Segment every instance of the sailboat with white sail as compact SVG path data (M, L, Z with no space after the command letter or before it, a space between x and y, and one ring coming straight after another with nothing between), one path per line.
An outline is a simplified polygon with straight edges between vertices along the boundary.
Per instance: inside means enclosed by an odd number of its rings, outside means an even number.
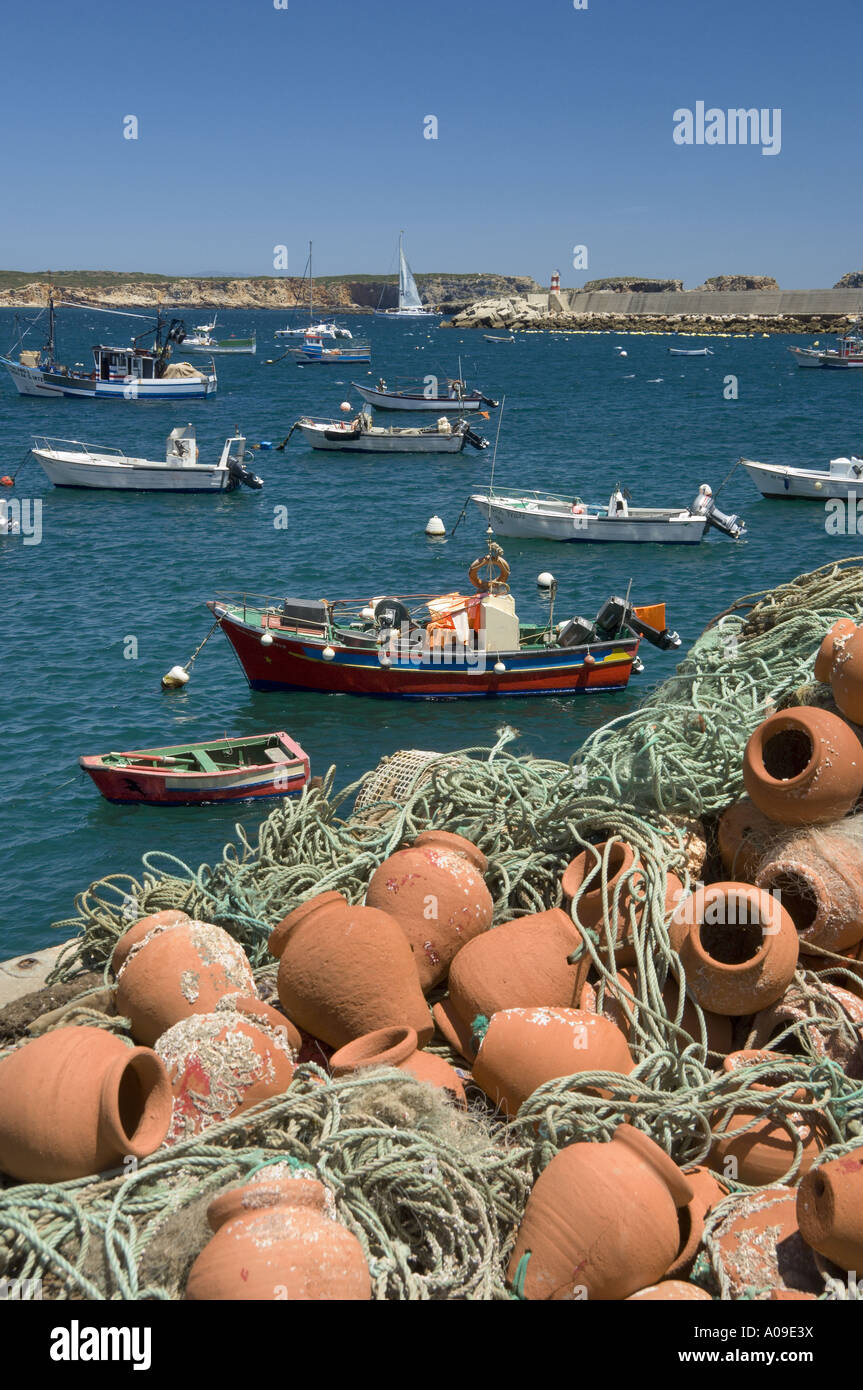
M314 322L314 307L313 303L314 285L312 270L312 243L310 240L307 264L309 287L309 323L307 327L299 326L290 326L275 332L275 339L312 336L316 338L339 339L351 339L353 335L350 330L334 321L323 320L317 323Z
M384 310L379 307L374 311L377 316L392 318L426 319L437 317L435 311L424 307L413 275L404 253L404 232L401 230L399 237L399 272L398 307Z

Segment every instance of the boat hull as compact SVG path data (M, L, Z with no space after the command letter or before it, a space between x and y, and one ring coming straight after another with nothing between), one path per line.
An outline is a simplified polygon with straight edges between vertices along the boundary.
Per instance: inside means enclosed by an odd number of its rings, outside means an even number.
M498 505L474 496L473 501L496 534L510 538L549 540L561 542L601 543L698 544L703 539L707 524L704 517L676 515L669 519L641 518L631 515L625 518L609 518L583 514L545 513Z
M619 690L627 686L640 639L628 638L569 651L536 649L499 654L506 670L496 673L497 653L489 656L483 670L480 665L397 662L385 667L375 651L336 650L332 660L324 660L322 644L282 635L269 628L274 641L265 647L261 642L262 628L232 615L218 602L207 605L219 620L253 691L315 690L321 693L363 695L387 698L434 700L573 694Z
M847 500L851 497L863 497L863 468L859 477L832 475L824 471L810 470L796 470L775 465L767 465L744 461L742 465L762 495L766 497L808 499L822 502L835 499Z
M151 492L219 492L231 489L233 481L227 469L215 465L211 467L201 465L176 468L145 460L108 460L101 462L96 459L77 458L67 454L34 448L32 452L54 486Z
M5 365L19 394L28 396L51 397L60 397L64 396L92 398L96 395L96 379L75 376L39 368L28 367L7 358L0 358L0 363Z
M92 779L103 797L116 804L166 805L187 806L229 801L244 801L267 797L300 795L308 782L310 773L309 759L300 747L282 733L278 735L285 756L291 759L290 764L276 762L213 772L171 770L163 766L150 768L140 765L120 767L106 764L102 756L81 756L79 765Z
M482 397L477 394L472 394L462 398L402 394L384 392L352 382L353 386L368 404L380 409L416 412L421 411L434 411L439 414L443 411L471 412L479 410L484 403Z
M315 449L381 453L459 453L465 446L465 436L461 434L432 433L425 435L400 435L378 434L364 432L352 438L346 430L344 439L326 437L337 433L333 428L325 431L301 424L299 428L307 442Z
M92 376L81 376L25 366L5 358L0 358L0 363L5 365L20 395L131 400L169 400L202 398L215 392L217 384L215 376L209 375L199 378L183 378L146 380L141 378L99 380Z
M798 367L803 368L821 368L823 364L823 355L819 350L811 349L805 349L797 347L792 347L788 349L793 356Z

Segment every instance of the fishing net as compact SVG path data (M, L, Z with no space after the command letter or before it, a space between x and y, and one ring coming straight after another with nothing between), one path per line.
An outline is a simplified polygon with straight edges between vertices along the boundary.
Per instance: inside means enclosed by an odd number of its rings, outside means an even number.
M752 1044L753 1029L791 1057L787 1073L752 1065L723 1073L711 1041L712 1021L687 994L685 970L669 939L668 874L676 874L685 892L696 875L717 879L716 816L740 795L742 752L751 730L776 707L826 700L811 671L824 632L842 615L863 620L863 561L834 564L738 603L710 625L672 676L629 715L595 732L567 764L520 755L511 748L517 732L505 727L494 745L444 755L404 754L341 791L334 791L335 769L298 800L280 804L251 838L241 825L216 862L192 868L170 853L149 852L138 875L111 875L78 894L73 917L55 925L73 938L51 977L66 981L97 969L106 979L117 938L140 916L171 907L223 927L245 947L262 997L273 998L275 968L265 946L272 928L304 898L333 888L360 903L373 870L394 850L429 826L465 835L487 854L496 923L561 904L571 912L591 961L593 1006L622 1018L636 1067L631 1076L597 1071L551 1081L534 1092L508 1125L476 1091L467 1116L401 1075L376 1073L335 1083L306 1066L286 1095L154 1156L128 1177L0 1190L0 1274L46 1271L61 1297L177 1297L200 1242L207 1197L273 1159L309 1163L335 1194L338 1212L369 1251L375 1296L387 1298L495 1298L507 1296L502 1273L532 1181L560 1148L577 1140L605 1140L624 1119L641 1127L680 1163L704 1160L717 1130L745 1132L767 1113L788 1133L786 1182L797 1182L803 1154L796 1119L802 1108L818 1116L820 1143L842 1153L863 1142L863 1089L847 1059L861 1039L854 998L829 976L800 968L776 1015L735 1021L724 1051ZM593 874L567 903L561 889L562 870L581 851L593 857ZM608 840L629 846L633 861L615 876L612 854L594 849ZM598 927L580 917L584 895L599 890L605 909ZM620 974L619 942L625 938L634 957ZM712 1289L722 1297L733 1296L714 1270ZM124 1022L106 1012L104 1025L122 1033ZM731 1180L738 1198L747 1185Z

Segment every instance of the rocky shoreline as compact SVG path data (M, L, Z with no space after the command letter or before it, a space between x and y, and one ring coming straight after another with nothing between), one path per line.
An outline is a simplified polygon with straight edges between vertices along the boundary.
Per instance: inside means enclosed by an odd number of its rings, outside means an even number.
M79 306L155 308L160 302L166 308L214 310L306 308L310 299L308 280L301 277L209 278L164 278L108 272L66 272L55 276L41 275L28 280L26 273L0 272L0 308L40 308L45 305L49 283L53 284L55 298ZM473 273L462 275L416 275L418 287L425 302L431 306L446 304L450 310L491 295L517 297L545 292L531 277ZM387 309L397 304L397 282L394 277L371 278L331 277L315 281L313 301L317 311L359 314L372 312L379 306Z

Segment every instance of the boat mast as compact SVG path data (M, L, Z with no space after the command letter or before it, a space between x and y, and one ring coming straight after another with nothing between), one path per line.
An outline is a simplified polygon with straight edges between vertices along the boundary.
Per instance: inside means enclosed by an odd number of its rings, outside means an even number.
M310 328L313 324L313 285L312 262L312 242L310 239L309 246L309 281L310 291L309 314L309 318Z
M402 267L404 262L403 243L404 231L400 229L399 246L399 269L398 298L398 307L400 311L403 307L403 284Z
M55 343L55 314L53 292L53 286L49 284L48 293L49 326L48 337L45 349L50 364L53 365L54 361Z

